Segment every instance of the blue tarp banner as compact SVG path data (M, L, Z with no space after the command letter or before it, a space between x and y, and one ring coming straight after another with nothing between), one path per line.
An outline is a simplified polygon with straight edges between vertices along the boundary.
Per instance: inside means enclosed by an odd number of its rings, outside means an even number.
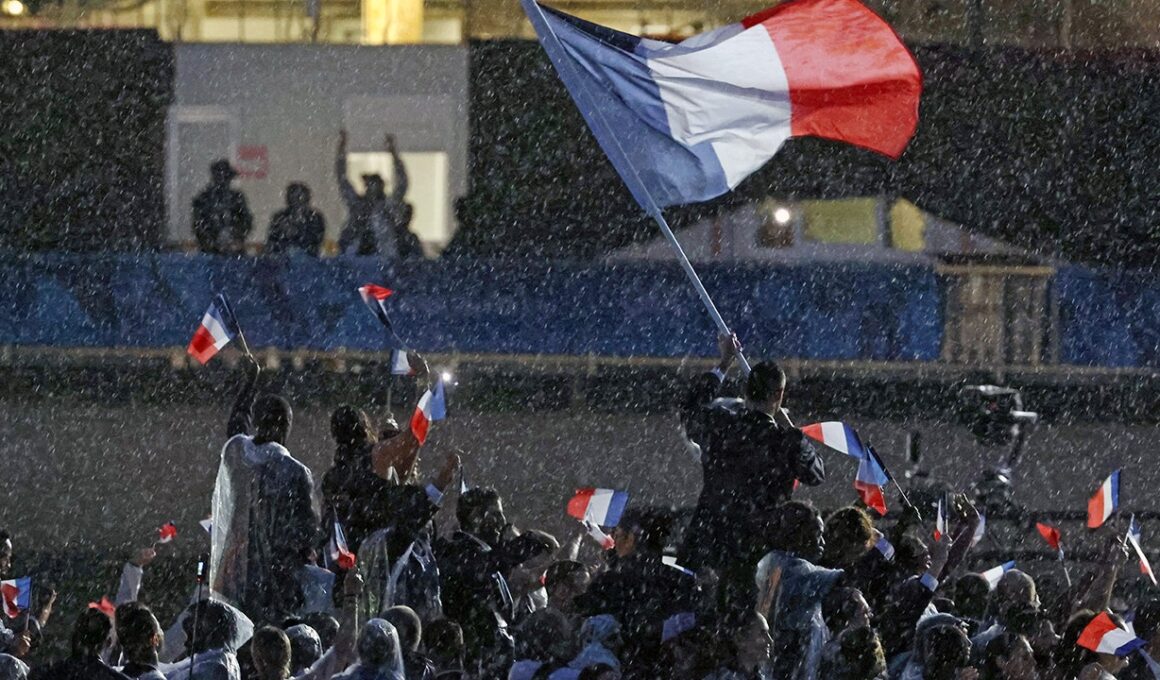
M252 347L372 350L384 347L382 331L357 294L357 286L373 281L394 289L392 317L403 341L416 349L433 352L583 354L660 357L705 356L715 353L713 326L675 262L614 265L510 261L410 262L389 266L374 258L261 258L235 259L173 254L142 256L52 254L0 257L0 344L72 347L169 347L186 345L215 292L227 293ZM941 341L942 298L934 271L930 267L815 263L791 266L701 266L705 282L727 321L734 325L752 357L936 361Z

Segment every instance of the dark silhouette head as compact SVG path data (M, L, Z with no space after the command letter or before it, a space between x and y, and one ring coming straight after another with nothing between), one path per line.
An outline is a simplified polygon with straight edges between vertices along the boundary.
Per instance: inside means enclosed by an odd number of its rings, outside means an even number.
M287 186L285 192L285 198L288 207L302 209L310 206L311 198L311 191L305 183L295 182Z
M289 433L292 421L292 410L289 403L282 396L266 394L259 397L253 405L253 419L255 430L254 442L260 444L270 442L284 444Z
M857 507L849 506L834 511L825 521L826 550L822 561L825 566L835 568L848 568L864 555L868 548L873 534L873 523L866 511Z
M491 545L497 545L507 522L503 509L501 497L496 490L489 488L471 488L460 498L456 511L456 517L462 530L473 535Z
M257 677L262 680L282 680L290 677L291 647L288 637L281 629L271 626L264 626L255 632L250 645L250 650Z
M770 539L771 547L815 563L824 552L825 546L824 525L818 512L812 505L799 501L788 501L777 509L778 520L774 525Z
M745 387L745 396L751 402L764 410L771 412L780 407L783 399L786 382L786 376L783 370L774 362L764 361L753 366Z
M923 640L924 678L936 680L955 680L959 670L970 666L971 643L965 632L959 626L939 625L931 629Z
M344 404L335 409L331 416L331 434L338 446L352 448L365 446L375 441L373 428L369 416L363 411L352 406Z
M117 607L115 616L117 639L129 661L150 662L154 660L154 656L163 639L163 632L156 618L148 607L138 602L132 602Z
M322 656L323 648L321 640L317 632L304 622L286 627L285 632L290 644L291 656L290 664L291 676L297 675L311 666Z
M108 643L112 629L112 624L109 617L104 613L96 609L86 609L78 618L72 633L71 644L72 653L74 657L88 657L97 656Z
M203 600L192 605L183 622L183 627L189 644L195 645L191 652L198 653L221 648L232 648L237 639L237 619L227 606L214 600ZM196 632L194 628L195 619L197 627Z
M218 185L229 185L238 174L227 159L219 159L211 164L210 169L210 173L213 184Z
M671 513L659 508L629 508L623 514L612 535L616 542L616 553L623 558L635 553L658 555L662 553L672 531L673 519Z
M385 183L381 175L376 173L372 174L364 174L362 177L365 187L364 198L372 200L380 200L385 198Z
M403 652L414 652L418 650L422 637L422 624L417 614L412 608L402 605L396 605L381 611L380 617L393 625L398 633Z
M985 618L990 592L989 582L981 574L973 573L961 575L955 582L954 591L955 612L961 617L980 621Z
M444 618L428 623L423 640L426 653L439 671L453 670L462 668L465 651L465 643L462 629L459 624L454 621Z

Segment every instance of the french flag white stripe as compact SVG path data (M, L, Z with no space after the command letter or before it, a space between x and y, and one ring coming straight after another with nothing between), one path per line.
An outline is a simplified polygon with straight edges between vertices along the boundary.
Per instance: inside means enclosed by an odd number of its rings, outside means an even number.
M718 159L731 189L764 164L790 136L792 111L787 77L768 30L758 25L708 47L692 51L681 50L682 45L648 59L648 65L659 91L668 119L670 135L688 146L709 143Z
M224 326L212 312L212 310L207 312L203 318L202 324L214 339L214 347L221 350L231 339L229 334Z
M827 421L821 423L821 427L823 439L826 445L831 447L848 455L851 455L850 448L846 433L846 429L841 421Z
M597 489L590 498L586 514L587 517L592 518L599 523L608 515L609 509L615 491L608 489Z

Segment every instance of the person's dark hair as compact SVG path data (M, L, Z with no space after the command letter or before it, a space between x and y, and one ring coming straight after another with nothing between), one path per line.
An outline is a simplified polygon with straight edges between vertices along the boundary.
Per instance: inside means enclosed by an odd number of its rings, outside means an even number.
M85 656L97 656L105 646L112 630L112 624L109 617L104 613L96 609L86 609L78 618L72 633L71 642L72 655L80 657Z
M237 637L237 620L227 606L214 600L203 600L192 605L183 623L183 628L189 641L197 646L190 651L199 653L209 650L233 646ZM197 625L196 633L194 629L194 621Z
M959 577L954 583L953 600L955 604L955 612L959 617L981 620L985 617L990 593L989 583L981 574L973 573L968 573Z
M873 535L873 521L867 512L861 508L849 506L837 510L830 514L825 521L826 554L836 556L858 548L865 548L868 544Z
M971 648L970 640L962 629L956 626L940 625L930 630L924 638L924 680L954 680L958 670L969 665Z
M155 650L153 642L155 636L161 633L160 626L150 609L145 605L138 602L130 602L117 607L115 613L115 625L118 642L130 660L136 660L149 657Z
M757 402L766 402L779 392L783 391L786 385L786 376L784 372L776 363L769 361L762 361L753 366L746 383L745 392L747 399Z
M261 678L290 678L291 650L291 644L286 634L279 628L267 625L260 628L255 632L250 644L250 651L256 667L262 669Z
M297 198L301 198L303 202L308 204L311 198L311 191L308 185L302 182L293 182L288 184L285 190L285 196L287 203L292 203Z
M887 667L884 652L878 637L872 628L864 626L844 630L836 639L837 644L832 653L824 657L819 675L829 680L873 680L884 675Z
M512 562L518 565L543 555L553 553L560 548L558 540L546 532L532 529L526 530L507 544L507 552Z
M859 589L851 587L838 587L830 590L824 599L822 605L822 613L824 622L831 634L836 635L847 628L850 624L854 611L853 604L857 598L862 597L862 593Z
M480 517L487 508L501 500L499 493L493 488L476 487L470 489L460 497L456 510L456 518L461 528L472 525L474 521Z
M459 624L452 620L444 618L433 621L426 626L423 638L423 646L427 654L441 671L462 663L465 650L465 645L462 628Z
M257 398L252 409L256 443L263 443L280 440L288 434L292 420L292 410L288 401L279 395L263 394Z
M562 582L568 581L581 574L587 576L589 572L587 566L580 562L573 560L562 560L556 562L549 566L545 573L544 582L544 586L550 589Z
M1061 639L1055 650L1054 661L1059 677L1075 678L1079 676L1081 670L1090 663L1096 662L1100 659L1095 652L1079 646L1078 641L1084 630L1098 614L1090 609L1083 609L1074 613L1065 625L1061 635Z
M983 651L982 662L979 672L980 680L1004 680L1005 674L999 666L999 660L1009 658L1015 648L1024 638L1020 635L1007 631L1003 631L987 643Z
M396 629L400 638L400 643L403 650L413 652L418 650L422 637L422 626L420 618L412 608L402 605L396 605L383 610L379 617L391 623Z
M899 572L906 575L914 575L925 569L925 564L929 557L929 549L921 539L911 534L905 534L895 543L895 556L894 563Z
M553 609L541 609L530 614L520 622L515 631L516 649L516 658L532 659L548 662L565 661L571 657L573 651L571 623L563 614Z
M291 675L297 675L315 663L322 656L323 650L321 640L316 631L305 623L298 623L284 628L290 645L291 655L290 659Z
M1139 604L1135 609L1133 624L1139 638L1149 641L1160 629L1160 598L1150 597Z
M794 554L809 555L816 551L819 513L810 503L799 501L789 501L776 508L777 519L771 528L770 546L775 549Z
M309 626L318 634L324 650L328 649L333 645L339 631L340 625L336 618L329 614L322 612L313 612L302 617L302 623Z
M364 446L375 441L372 423L366 413L360 409L344 404L335 409L331 414L330 427L332 437L338 446L351 448Z
M636 550L643 553L658 554L663 552L672 530L673 522L672 513L662 508L629 508L622 514L618 527L634 535L636 539Z

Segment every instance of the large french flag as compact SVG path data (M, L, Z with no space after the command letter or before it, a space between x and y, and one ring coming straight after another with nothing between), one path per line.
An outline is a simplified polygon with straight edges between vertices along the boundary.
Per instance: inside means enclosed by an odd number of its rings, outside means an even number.
M20 613L29 609L31 601L31 577L24 577L16 579L0 581L0 594L5 615L9 618L16 618Z
M1098 653L1111 654L1118 656L1125 656L1145 645L1145 641L1138 638L1131 632L1118 626L1105 611L1097 615L1082 632L1077 641L1077 645Z
M204 365L238 334L238 326L230 306L224 294L217 294L204 316L187 349L188 354Z
M857 0L791 0L722 28L673 44L634 36L588 22L528 0L520 0L544 48L595 136L639 203L646 209L707 200L727 192L769 160L790 137L812 136L847 142L897 159L917 128L922 78L916 62L889 25Z
M886 515L887 509L883 490L889 479L877 456L868 447L863 444L853 428L840 421L828 421L802 426L802 434L826 446L859 460L859 465L854 484L855 490L865 505L876 510L880 515Z
M1088 510L1087 527L1094 529L1099 527L1118 509L1119 501L1120 477L1120 470L1116 470L1102 483L1100 487L1088 501Z
M617 527L628 501L628 493L624 491L589 487L577 489L576 493L567 505L567 513L571 516L584 522L606 527Z
M374 284L365 284L358 289L361 298L379 321L386 329L394 349L402 349L402 343L395 330L389 315L386 300L394 294L393 290Z
M411 426L412 432L421 445L425 444L432 422L446 418L446 401L444 384L441 378L436 382L435 386L429 389L421 396L411 420Z

